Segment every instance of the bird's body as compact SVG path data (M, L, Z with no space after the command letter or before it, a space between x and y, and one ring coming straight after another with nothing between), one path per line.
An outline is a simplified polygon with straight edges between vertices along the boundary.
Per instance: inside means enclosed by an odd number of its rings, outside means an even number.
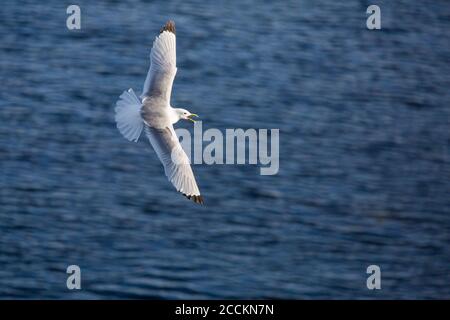
M170 105L170 101L173 82L177 71L176 62L176 47L175 24L169 20L162 29L159 36L155 39L150 56L151 64L144 85L141 100L130 89L122 94L116 108L116 120L118 129L127 140L137 141L143 129L164 167L166 175L176 189L195 202L203 204L203 198L200 193L187 156L183 150L172 125L181 119L192 120L191 116L197 116L184 109L174 108Z
M152 127L157 128L163 128L174 124L180 120L180 119L174 108L170 105L166 106L164 100L157 97L147 97L142 103L141 112L141 116L146 124Z

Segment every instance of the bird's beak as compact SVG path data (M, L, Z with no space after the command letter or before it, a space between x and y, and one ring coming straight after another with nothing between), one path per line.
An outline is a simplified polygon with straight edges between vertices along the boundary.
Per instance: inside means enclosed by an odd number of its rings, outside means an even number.
M191 114L186 118L189 120L195 123L196 121L193 119L191 118L196 117L200 117L196 114Z

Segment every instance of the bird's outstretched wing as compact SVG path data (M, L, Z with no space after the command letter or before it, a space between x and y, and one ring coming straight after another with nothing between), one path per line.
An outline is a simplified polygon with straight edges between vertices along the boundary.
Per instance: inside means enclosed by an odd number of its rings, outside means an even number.
M176 47L175 24L173 21L168 21L160 31L160 33L153 42L153 46L150 55L151 64L145 81L141 98L150 97L150 96L159 97L166 101L168 106L170 103L171 92L174 79L177 71L176 64Z
M166 176L179 192L183 193L188 199L192 199L196 203L203 204L204 202L196 182L189 160L178 139L172 125L163 129L159 129L146 126L145 128L145 132L148 138L164 167Z

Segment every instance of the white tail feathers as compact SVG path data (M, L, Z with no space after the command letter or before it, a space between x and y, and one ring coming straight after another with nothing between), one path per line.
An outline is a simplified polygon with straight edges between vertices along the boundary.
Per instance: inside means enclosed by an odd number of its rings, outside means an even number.
M124 91L120 97L116 104L115 113L116 111L115 118L116 124L118 129L123 136L130 141L137 142L142 132L144 125L143 119L141 117L140 112L141 106L141 102L136 95L132 89L127 90L129 91Z

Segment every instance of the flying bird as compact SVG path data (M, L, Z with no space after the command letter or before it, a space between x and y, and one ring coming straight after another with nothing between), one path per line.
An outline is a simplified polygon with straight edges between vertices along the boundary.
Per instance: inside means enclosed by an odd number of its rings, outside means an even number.
M166 176L176 189L188 198L199 204L203 205L204 201L197 184L188 158L182 147L176 134L173 125L182 119L196 122L193 118L198 116L185 109L172 107L170 103L173 82L177 71L176 62L176 33L174 21L168 21L160 31L159 35L154 40L150 55L150 67L143 88L142 95L138 98L132 89L123 92L116 104L115 113L115 120L119 131L127 140L137 142L143 131L148 138L164 168Z

